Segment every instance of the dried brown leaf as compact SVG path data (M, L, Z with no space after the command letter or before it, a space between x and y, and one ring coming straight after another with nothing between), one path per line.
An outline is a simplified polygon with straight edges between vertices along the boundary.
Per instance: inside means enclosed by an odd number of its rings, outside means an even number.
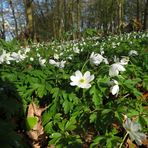
M41 120L41 116L42 112L47 108L41 108L38 106L33 102L30 104L29 103L27 117L35 117L39 120L36 121L38 121L36 125L31 130L27 132L27 134L33 142L31 143L33 143L33 147L36 148L40 147L40 141L44 141L45 136L43 136L44 134L44 132Z
M137 147L128 137L127 141L127 145L128 147L126 148L137 148Z

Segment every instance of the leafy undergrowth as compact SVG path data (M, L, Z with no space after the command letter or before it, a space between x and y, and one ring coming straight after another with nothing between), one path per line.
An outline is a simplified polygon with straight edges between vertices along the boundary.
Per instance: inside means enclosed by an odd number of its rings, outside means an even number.
M80 147L101 148L148 147L147 137L148 129L148 74L148 33L131 33L129 34L123 34L119 36L97 37L83 39L79 41L59 42L36 44L32 44L26 47L21 47L18 43L1 41L0 52L0 74L1 78L0 85L0 136L0 146L3 147L27 148L32 147L65 147L76 148Z

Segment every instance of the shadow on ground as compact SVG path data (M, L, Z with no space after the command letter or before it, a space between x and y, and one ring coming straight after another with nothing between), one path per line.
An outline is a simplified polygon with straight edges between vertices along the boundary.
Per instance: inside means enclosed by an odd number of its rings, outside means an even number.
M20 97L17 92L17 90L14 85L14 84L8 81L3 81L0 77L0 148L31 148L31 145L29 140L26 134L25 130L25 116L23 110L23 105Z

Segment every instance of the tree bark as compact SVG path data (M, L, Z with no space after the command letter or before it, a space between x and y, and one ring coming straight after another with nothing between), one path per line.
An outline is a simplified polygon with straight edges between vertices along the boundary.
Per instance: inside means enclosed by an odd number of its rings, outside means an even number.
M27 30L28 38L29 38L33 40L34 38L34 28L33 13L33 0L24 0L26 15L27 26Z
M143 28L144 30L148 31L148 0L146 0L145 4L144 17L144 23Z
M81 16L80 11L80 2L81 1L77 0L77 38L81 37L80 36L80 14Z
M123 0L117 0L118 6L118 31L121 32L120 28L123 22Z
M18 27L17 20L15 14L15 10L13 9L15 9L13 5L12 0L9 0L10 8L11 6L12 14L14 19L15 27L15 35L17 39L18 37Z
M67 32L67 4L66 0L64 0L64 31Z
M140 21L140 11L139 4L139 0L137 0L137 21Z
M2 27L1 25L2 29L0 30L1 34L0 36L4 41L6 39L5 32L5 25L4 12L3 4L1 2L2 15L1 13L2 21Z

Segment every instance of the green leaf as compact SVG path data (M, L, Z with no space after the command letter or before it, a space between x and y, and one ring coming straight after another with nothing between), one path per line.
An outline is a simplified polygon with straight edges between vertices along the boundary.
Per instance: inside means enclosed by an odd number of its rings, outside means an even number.
M53 88L51 91L52 95L53 93L53 98L58 98L60 94L61 93L59 88L55 87L57 88Z
M113 109L104 109L102 112L102 114L107 114L113 111L111 110Z
M42 124L45 125L50 121L52 117L50 113L51 112L45 111L42 115Z
M148 76L146 74L143 79L143 86L147 91L148 89Z
M49 134L53 133L54 131L52 127L53 127L53 123L51 122L49 122L49 124L48 122L44 128L45 132Z
M56 133L52 133L50 137L50 138L54 138L57 139L61 137L63 135L61 133L55 132Z
M58 122L58 125L61 131L65 131L65 128L66 120L61 121L63 122Z
M52 138L48 143L49 145L54 144L55 145L59 142L62 137L62 134L57 132L53 133L52 133L50 137L51 138Z
M27 117L26 122L27 130L29 130L33 129L36 124L37 124L38 120L38 118L36 117Z
M139 111L137 109L136 111L136 107L135 109L130 109L128 113L128 116L135 116L139 115Z
M54 116L54 125L56 123L60 123L62 119L61 115L62 117L62 114L60 113L56 113Z
M92 100L94 104L96 107L100 105L101 103L102 105L102 99L99 91L96 89L95 85L90 89L90 93L92 96Z
M139 116L138 120L142 127L144 127L148 125L148 124L144 117L140 116Z
M36 89L36 93L41 99L45 94L46 96L46 92L47 93L45 84L36 83L32 83L31 85L31 89L32 87L35 91Z
M73 103L73 105L77 105L78 104L80 100L76 95L77 94L71 93L67 96L70 96L68 97L69 101Z
M67 100L65 100L62 106L63 106L64 110L64 113L67 114L72 108L73 104Z
M90 118L90 123L96 122L95 121L97 117L97 115L98 114L94 113L90 115L89 120Z
M65 130L70 130L70 131L75 129L76 127L75 123L76 125L76 119L73 117L72 116L68 122L67 122L65 126Z
M93 141L93 142L90 146L90 148L95 148L99 145L101 141L104 141L105 137L106 136L97 136Z

